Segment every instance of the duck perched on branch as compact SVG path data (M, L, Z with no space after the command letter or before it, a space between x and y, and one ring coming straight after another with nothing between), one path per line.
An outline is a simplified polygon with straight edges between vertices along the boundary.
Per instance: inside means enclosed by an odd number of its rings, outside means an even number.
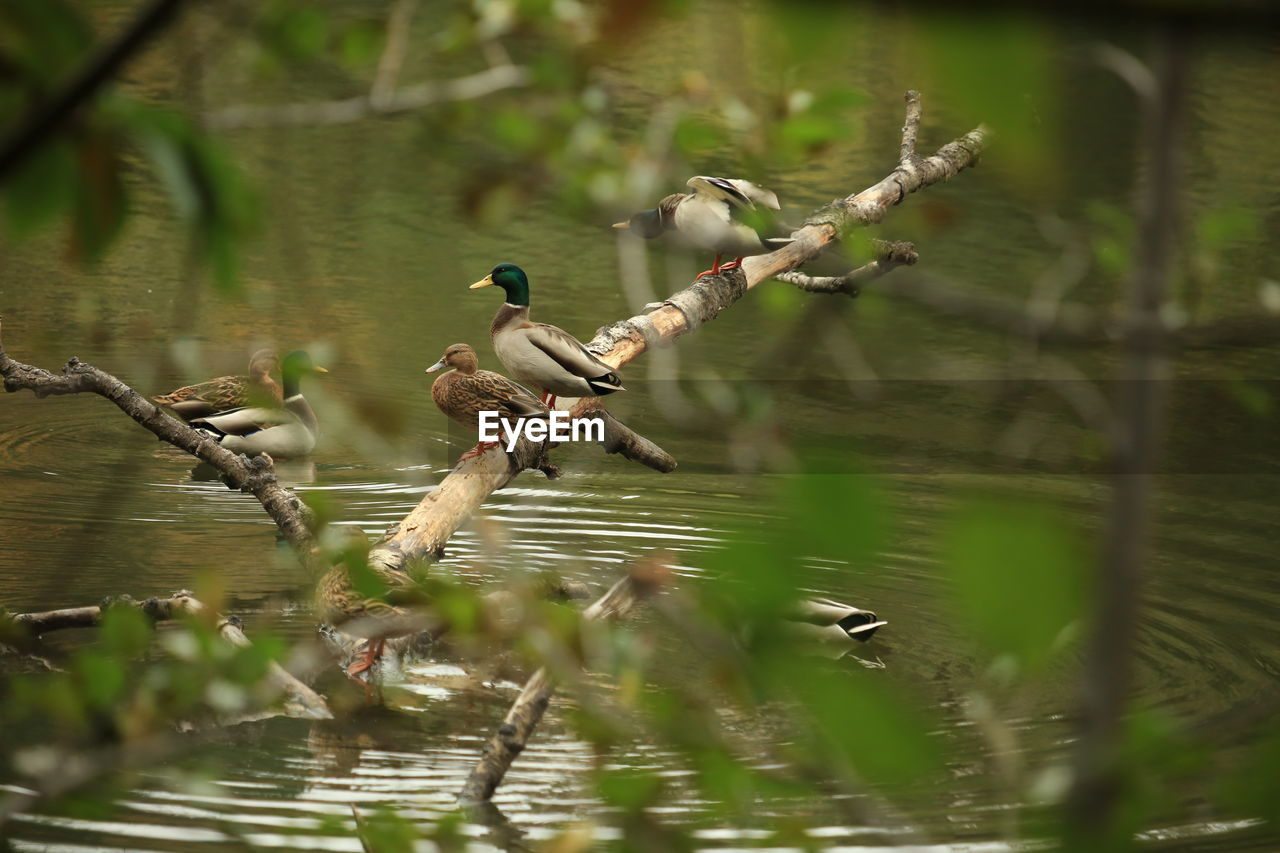
M447 368L451 369L437 377L432 386L431 393L436 406L449 418L459 424L474 430L478 429L480 411L497 411L502 420L516 420L524 418L546 418L550 412L547 406L528 389L495 372L479 369L476 351L468 344L458 343L448 347L438 362L425 369L428 374ZM459 461L475 457L496 446L498 442L481 442L461 456Z
M352 551L325 573L316 588L316 608L322 622L365 641L363 651L352 659L346 668L347 675L356 680L379 661L388 640L412 634L427 627L426 619L411 605L424 603L425 599L413 586L408 575L383 568L366 561L363 554Z
M153 401L168 408L185 420L191 420L250 405L280 405L283 398L281 387L270 375L281 366L279 360L273 349L260 349L251 356L247 375L222 376L199 383L179 388L167 394L151 397Z
M526 273L513 263L496 265L485 278L469 286L474 289L497 285L506 292L506 301L498 310L491 325L490 333L495 353L508 371L516 380L541 389L543 402L553 408L557 396L582 397L601 396L624 390L618 373L585 348L580 341L556 326L529 321L530 289Z
M301 393L300 382L303 376L328 372L325 368L315 365L307 352L299 350L290 353L284 358L281 368L284 400L282 407L244 407L193 420L192 426L217 441L228 450L252 456L266 453L275 458L294 458L307 455L313 450L319 435L319 425L315 413Z
M699 274L699 278L739 267L744 257L768 253L790 242L790 238L768 236L760 229L769 223L758 209L780 210L778 199L772 191L746 180L696 175L687 182L693 193L666 195L655 208L638 212L625 221L613 224L614 228L632 231L649 240L667 233L674 234L678 242L691 248L715 252L712 268ZM723 265L719 262L723 255L735 256L735 260Z

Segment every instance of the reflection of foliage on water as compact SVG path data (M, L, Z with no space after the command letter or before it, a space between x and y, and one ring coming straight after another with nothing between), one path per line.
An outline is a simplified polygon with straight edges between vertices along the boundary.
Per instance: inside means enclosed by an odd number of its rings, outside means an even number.
M1053 203L1072 168L1060 168L1071 98L1052 89L1058 32L1029 20L930 18L914 42L874 46L873 14L858 7L798 10L781 3L755 18L726 13L711 34L681 30L706 24L649 4L484 2L471 5L398 1L386 21L361 9L275 1L254 9L198 7L161 40L188 39L192 66L181 80L122 88L94 101L5 179L3 190L9 239L26 240L64 220L69 226L67 253L79 262L100 260L128 231L131 205L153 193L136 175L143 162L219 284L253 296L254 284L239 277L240 257L263 224L261 203L216 132L168 103L199 100L201 66L236 62L263 81L264 105L213 104L202 118L229 129L234 106L288 105L297 76L316 75L333 85L311 114L345 118L333 105L359 92L354 121L392 114L396 91L443 78L437 68L522 69L491 90L440 90L416 117L427 155L456 165L457 215L498 227L549 197L582 218L648 204L691 174L735 167L753 173L820 160L844 137L860 134L867 99L832 73L852 32L863 48L915 52L923 76L950 77L944 102L953 114L991 119L1004 138L988 166L1004 191ZM518 645L528 661L552 665L575 702L561 712L599 758L588 785L615 813L628 847L686 849L701 825L662 821L662 806L689 795L707 802L706 828L730 824L763 829L762 843L814 847L806 819L827 809L850 825L880 827L890 842L931 840L952 800L947 776L984 775L989 803L1007 818L977 834L1036 839L1058 832L1058 807L1071 783L1070 747L1046 764L1030 766L1019 735L1025 714L1042 712L1041 694L1096 674L1077 671L1075 637L1097 618L1083 603L1085 549L1046 508L977 498L958 510L938 539L954 634L977 672L956 679L955 708L929 709L894 683L893 673L815 659L783 626L796 600L800 558L855 565L872 558L893 518L865 477L812 475L783 487L773 523L739 528L707 564L711 578L659 600L638 627L585 626L568 610L527 597ZM67 793L54 808L98 814L124 789L114 765L160 760L195 743L169 734L175 720L202 721L246 710L266 662L284 651L270 633L255 632L252 650L228 650L199 620L159 635L123 611L111 611L96 642L50 661L60 671L5 675L3 770L8 779L57 777L62 765L87 767L119 789ZM1154 708L1129 714L1114 756L1118 824L1136 831L1214 817L1273 817L1277 732L1251 721L1249 750L1221 743ZM93 44L95 10L41 0L19 0L0 9L8 29L0 47L0 119L9 126L77 67ZM1106 303L1134 270L1134 224L1115 188L1105 188L1079 228L1044 218L1045 237L1063 245L1063 269L1038 281L1033 308L1050 325L1069 290L1096 291ZM1189 272L1166 312L1214 316L1215 295L1239 303L1220 271L1230 251L1262 252L1258 218L1248 209L1207 205L1191 215ZM757 387L732 401L708 379L706 410L725 421L746 468L804 456L778 426L775 396ZM806 311L833 328L843 311L781 291L760 298L797 360L811 357L813 326L795 321ZM373 850L405 850L416 836L458 844L456 818L423 828L389 810L359 814L359 832ZM317 723L311 738L320 760L341 767L402 717L391 716L352 736ZM459 642L492 647L473 590L451 584L431 591L455 610ZM687 776L607 766L611 749L636 738L652 739ZM654 64L651 80L629 80L612 59L635 45L644 52L675 44L692 55L681 67ZM945 201L910 207L902 228L926 236L954 226ZM1209 158L1224 170L1270 156ZM558 840L570 849L590 843L576 827ZM1028 335L1016 358L1036 359L1040 340ZM492 705L476 721L482 736L498 719ZM946 730L939 717L953 712L972 726ZM615 686L577 675L580 659ZM415 34L397 61L388 48L405 34ZM780 61L760 61L747 47L771 47ZM1267 409L1242 386L1240 406ZM922 826L919 835L888 832L903 823ZM1276 288L1259 281L1264 302ZM817 455L842 452L827 441Z

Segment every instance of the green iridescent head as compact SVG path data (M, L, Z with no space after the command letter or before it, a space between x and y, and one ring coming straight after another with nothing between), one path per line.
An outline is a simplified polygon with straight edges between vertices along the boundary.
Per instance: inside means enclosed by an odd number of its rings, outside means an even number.
M511 305L522 306L529 306L529 284L528 279L524 271L516 265L509 263L503 263L494 267L489 274L483 279L469 286L471 290L494 285L501 287L506 292L506 302Z

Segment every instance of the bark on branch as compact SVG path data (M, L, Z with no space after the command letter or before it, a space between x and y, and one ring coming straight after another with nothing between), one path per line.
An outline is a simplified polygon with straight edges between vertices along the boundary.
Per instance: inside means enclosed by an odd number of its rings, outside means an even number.
M270 457L264 455L252 458L231 453L216 442L164 413L161 409L114 376L73 357L65 364L60 375L11 359L4 350L3 337L0 333L0 369L6 393L29 389L38 397L84 393L94 393L108 399L138 423L161 439L209 464L222 473L229 487L254 495L277 525L285 539L307 560L311 549L312 538L309 526L310 512L292 492L278 484Z
M53 631L74 628L96 627L100 625L104 611L112 607L132 606L138 609L154 623L208 612L206 607L189 592L182 591L165 598L149 598L139 601L126 596L108 599L101 605L13 615L7 618L14 627L34 638ZM272 695L284 698L286 711L291 716L313 719L331 719L332 715L324 699L273 660L268 667L266 683ZM218 617L216 627L223 640L238 647L247 647L251 645L237 618Z
M860 285L880 277L898 267L917 263L919 256L913 244L908 242L891 242L878 240L873 242L879 257L841 276L825 277L815 277L796 270L781 273L774 278L794 285L805 292L824 293L844 293L852 298L860 294Z
M498 729L485 746L481 758L464 783L459 799L465 805L489 800L516 758L525 748L529 739L545 712L555 689L555 682L548 670L544 667L536 671L528 680ZM652 594L667 582L669 570L657 554L647 561L633 567L628 576L620 580L582 613L582 620L621 619L641 600Z

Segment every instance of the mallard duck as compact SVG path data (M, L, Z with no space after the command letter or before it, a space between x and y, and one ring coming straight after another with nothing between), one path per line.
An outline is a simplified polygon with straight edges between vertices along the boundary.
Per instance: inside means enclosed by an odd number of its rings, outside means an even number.
M693 193L667 195L655 208L638 212L625 221L613 224L613 228L630 230L649 240L669 232L674 234L679 242L691 248L715 252L712 268L699 274L698 278L739 267L744 257L768 253L789 242L789 238L767 237L758 230L759 222L743 221L753 219L750 215L759 206L774 210L780 210L778 199L772 191L746 180L695 175L686 182ZM721 255L733 255L736 259L721 266Z
M309 454L315 446L319 433L319 425L314 412L300 392L300 380L304 375L328 372L314 363L305 351L294 351L284 358L281 368L284 398L282 408L250 407L235 409L192 421L192 426L213 438L230 451L252 456L266 453L275 458L295 458Z
M423 627L423 620L402 604L414 598L407 575L370 564L363 568L387 590L384 596L374 597L362 595L352 582L351 568L346 561L339 561L322 577L316 589L316 609L322 621L351 634L366 639L363 653L353 658L345 671L353 679L372 667L379 659L388 640L413 633Z
M199 383L179 388L167 394L151 397L154 402L166 406L185 420L191 420L250 405L279 405L282 401L281 386L270 376L271 372L279 368L279 360L273 349L260 349L250 359L247 376L222 376Z
M471 346L459 342L448 347L439 361L425 370L428 374L447 368L452 368L435 379L431 390L433 401L446 416L457 423L475 430L479 428L479 412L484 411L497 411L503 420L510 419L548 417L549 408L526 388L495 372L479 369L477 354ZM499 443L481 442L461 456L459 461L478 456Z
M787 618L800 633L814 638L825 645L832 645L836 656L844 655L844 650L839 647L854 639L865 643L881 627L888 623L878 619L876 613L828 599L815 598L800 600L794 604Z
M542 401L553 408L557 396L585 397L600 396L624 390L618 373L585 348L575 337L552 325L531 322L529 318L529 283L525 272L514 264L504 263L497 266L483 279L469 286L474 289L497 285L506 292L506 301L498 310L491 325L490 334L496 355L515 379L542 390Z

